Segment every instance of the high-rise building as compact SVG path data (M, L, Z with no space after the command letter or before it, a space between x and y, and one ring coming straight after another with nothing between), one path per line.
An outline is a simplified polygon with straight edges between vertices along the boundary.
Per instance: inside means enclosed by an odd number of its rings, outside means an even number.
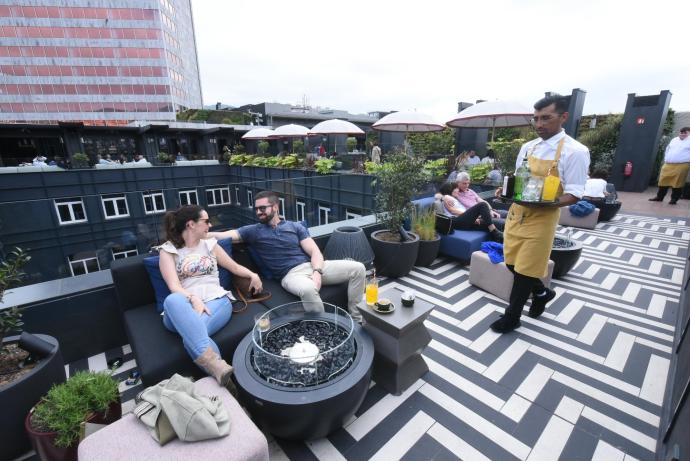
M78 120L83 122L146 120L175 120L175 111L202 107L202 97L190 0L0 0L0 121L52 121Z

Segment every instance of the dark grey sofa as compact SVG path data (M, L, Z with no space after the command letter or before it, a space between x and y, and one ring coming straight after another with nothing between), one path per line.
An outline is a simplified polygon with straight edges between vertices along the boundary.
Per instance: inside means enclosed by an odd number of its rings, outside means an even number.
M142 259L150 255L140 255L114 261L111 266L112 277L127 336L135 357L144 385L152 385L177 373L188 376L202 377L204 373L193 362L184 348L180 336L165 329L156 307L154 291ZM252 329L255 315L282 304L300 300L282 289L279 281L262 279L264 288L272 293L272 298L261 303L251 303L245 311L233 314L230 322L212 337L219 347L224 358L229 361L242 338ZM343 308L347 307L347 283L322 287L321 294L323 300ZM232 257L238 262L256 271L255 266L243 244L234 244Z

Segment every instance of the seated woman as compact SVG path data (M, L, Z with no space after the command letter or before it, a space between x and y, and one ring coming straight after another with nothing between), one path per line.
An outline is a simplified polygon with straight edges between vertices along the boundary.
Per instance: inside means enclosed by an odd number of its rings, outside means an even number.
M507 211L503 210L493 210L490 204L480 197L474 190L470 189L470 177L468 173L464 172L460 172L457 176L456 180L458 189L458 194L457 199L467 210L482 203L486 204L490 211L493 219L493 223L496 224L499 229L503 229L505 222L505 218L507 215Z
M211 226L207 212L199 206L188 205L166 213L164 220L167 241L159 247L161 273L171 293L164 301L163 325L169 330L178 333L182 338L185 349L197 365L217 380L220 385L235 393L234 385L231 379L233 368L222 358L218 347L210 337L229 322L232 312L233 295L219 284L218 263L233 274L251 279L250 287L262 291L262 284L258 275L238 264L218 245L216 239L206 237Z
M503 236L502 232L498 230L493 222L490 208L487 202L483 202L479 203L468 209L458 200L459 190L456 183L444 183L439 190L442 197L446 216L453 216L453 225L454 229L465 230L481 230L488 231L494 241L503 242Z

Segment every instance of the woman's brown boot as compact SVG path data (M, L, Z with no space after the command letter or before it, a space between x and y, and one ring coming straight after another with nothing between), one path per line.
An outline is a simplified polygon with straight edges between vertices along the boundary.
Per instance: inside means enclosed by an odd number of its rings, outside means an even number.
M228 389L231 394L236 397L237 395L237 389L232 379L233 367L224 360L209 346L195 361L195 363L207 372L211 376L215 378L220 385Z

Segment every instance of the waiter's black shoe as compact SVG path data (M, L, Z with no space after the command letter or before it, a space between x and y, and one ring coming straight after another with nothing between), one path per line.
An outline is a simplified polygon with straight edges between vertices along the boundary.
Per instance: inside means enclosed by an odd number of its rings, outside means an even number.
M668 203L672 205L678 204L677 203L677 199L673 199L668 202Z
M546 293L540 296L533 295L532 303L529 311L528 316L532 318L536 318L540 316L544 311L547 303L554 299L556 295L556 291L546 288Z
M502 315L499 319L493 322L490 326L492 330L498 333L508 333L521 326L521 322L517 319L512 319Z
M647 200L652 201L660 202L664 200L662 199L664 198L654 197Z

